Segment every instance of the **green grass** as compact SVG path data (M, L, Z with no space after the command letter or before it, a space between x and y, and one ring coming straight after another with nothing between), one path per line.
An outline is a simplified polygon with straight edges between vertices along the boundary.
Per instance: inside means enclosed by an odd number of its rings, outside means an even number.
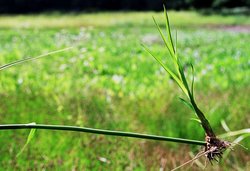
M55 55L10 68L0 73L0 120L1 124L16 123L28 123L32 122L48 124L64 124L116 130L130 131L192 139L203 140L204 134L200 126L195 121L189 120L195 116L190 109L182 104L178 99L181 94L167 74L141 46L141 41L145 44L166 63L166 57L167 53L151 17L153 14L162 27L164 22L162 13L137 13L113 13L54 15L45 14L34 16L0 16L0 65L29 56L36 56L50 51L73 46L71 51ZM193 63L195 70L195 95L201 108L218 134L225 132L220 123L223 118L231 130L236 130L249 127L249 88L250 78L249 59L250 51L249 46L250 34L243 32L231 32L217 27L236 25L243 27L250 27L249 17L243 16L205 16L192 12L170 12L171 23L178 27L179 56L184 60L184 64ZM163 160L167 160L167 170L190 159L188 151L198 152L198 147L178 145L173 143L146 141L127 138L118 138L87 134L38 130L30 143L19 157L15 157L25 143L29 132L24 130L0 132L0 143L1 147L0 170L26 170L30 169L67 170L71 169L100 170L130 170L143 170L147 169L158 170ZM237 147L222 166L225 170L249 167L249 156L247 151ZM250 148L250 139L245 139L242 144ZM100 157L106 158L109 162L100 162ZM212 167L216 170L217 166Z

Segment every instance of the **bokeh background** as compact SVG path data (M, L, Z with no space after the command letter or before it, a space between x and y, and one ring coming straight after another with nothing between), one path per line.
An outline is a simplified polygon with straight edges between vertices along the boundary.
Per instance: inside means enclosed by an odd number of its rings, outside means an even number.
M179 55L183 62L188 79L192 79L190 63L195 67L195 95L199 107L203 110L215 131L218 135L228 132L249 128L250 122L250 108L249 104L250 82L250 33L249 0L208 0L204 1L194 0L171 0L164 2L160 0L119 0L83 0L62 1L42 0L0 0L0 65L31 56L37 56L51 51L73 46L72 50L13 67L0 72L0 124L37 122L35 123L70 125L135 132L200 140L204 140L204 132L198 123L194 120L196 116L190 109L180 102L179 97L185 97L173 81L153 58L143 48L140 44L145 44L153 53L161 58L163 62L171 67L169 55L152 20L153 15L160 25L164 29L165 23L162 4L166 4L173 32L177 31L177 42ZM31 142L19 157L15 157L25 143L29 132L28 130L0 131L0 170L160 170L169 170L193 158L202 148L196 146L172 143L79 133L38 130ZM249 151L235 145L235 149L218 164L205 164L205 157L193 163L182 170L200 170L206 166L208 170L248 170L250 166L250 160ZM240 144L250 148L249 134L234 136L224 138L231 142L240 137Z

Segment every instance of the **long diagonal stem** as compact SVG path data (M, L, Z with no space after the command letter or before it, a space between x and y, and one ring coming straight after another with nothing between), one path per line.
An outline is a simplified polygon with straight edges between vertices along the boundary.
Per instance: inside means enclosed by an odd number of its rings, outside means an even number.
M3 130L23 129L38 129L57 130L69 131L80 132L91 133L98 134L109 135L113 136L130 137L135 138L146 139L162 141L168 141L172 142L189 144L198 145L204 146L206 143L207 142L194 140L187 139L177 138L161 136L152 135L136 133L128 132L117 131L98 129L90 128L73 126L55 125L34 124L6 124L4 125L0 125L0 131Z

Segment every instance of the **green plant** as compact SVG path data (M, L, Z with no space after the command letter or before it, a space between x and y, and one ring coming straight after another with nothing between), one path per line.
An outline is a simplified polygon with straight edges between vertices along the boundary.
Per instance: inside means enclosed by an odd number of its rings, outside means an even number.
M177 52L177 32L176 34L176 38L175 45L174 47L174 42L172 36L170 25L167 12L165 7L164 6L164 11L166 22L166 30L167 36L165 37L160 27L157 23L153 16L153 18L154 22L157 27L162 39L164 42L171 57L175 70L173 71L166 65L162 62L160 58L152 54L152 53L148 48L144 46L144 47L156 60L169 74L175 81L177 84L181 89L188 99L189 100L182 99L181 97L181 100L191 108L196 114L206 134L205 140L206 140L205 150L207 158L211 161L213 160L217 160L217 158L221 158L223 153L230 145L230 143L219 139L216 136L209 122L206 118L202 111L199 108L195 100L194 93L194 75L191 84L192 85L189 85L184 71L183 66ZM191 64L192 72L194 70L192 65Z

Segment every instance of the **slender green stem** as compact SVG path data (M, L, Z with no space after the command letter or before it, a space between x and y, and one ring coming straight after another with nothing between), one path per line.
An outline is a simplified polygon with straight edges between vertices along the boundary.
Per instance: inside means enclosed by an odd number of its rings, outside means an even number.
M175 138L162 136L151 135L145 134L135 133L129 132L115 131L109 130L97 129L82 127L73 126L55 125L54 125L34 124L7 124L3 125L0 125L0 130L4 130L21 129L41 129L56 130L71 131L78 132L82 132L107 135L115 136L130 137L135 138L146 139L162 141L167 141L179 143L191 144L196 145L200 145L204 146L206 143L202 141L192 140L179 138Z
M57 50L49 52L45 54L40 55L36 57L30 57L15 61L4 65L0 66L0 71L16 65L29 61L38 59L44 57L58 53L66 51L72 49L72 47L68 47L68 48Z

